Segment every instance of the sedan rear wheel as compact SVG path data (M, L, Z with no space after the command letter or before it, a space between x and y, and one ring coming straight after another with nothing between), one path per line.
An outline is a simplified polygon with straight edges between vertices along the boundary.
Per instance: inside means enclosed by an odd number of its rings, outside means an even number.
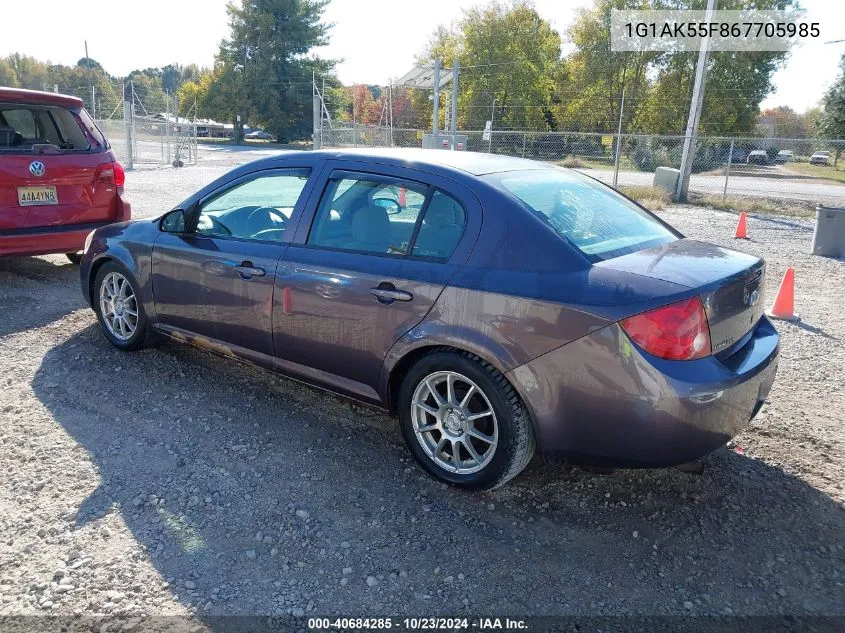
M498 427L496 415L486 395L471 379L455 371L439 371L426 376L418 385L413 396L411 416L416 439L429 458L442 468L458 474L470 474L480 471L489 463L495 453L498 440Z
M398 404L403 433L410 450L419 463L432 475L449 483L463 487L486 489L498 487L522 471L533 456L535 444L533 429L527 411L511 385L500 372L474 355L450 350L439 349L421 358L407 373L401 386Z

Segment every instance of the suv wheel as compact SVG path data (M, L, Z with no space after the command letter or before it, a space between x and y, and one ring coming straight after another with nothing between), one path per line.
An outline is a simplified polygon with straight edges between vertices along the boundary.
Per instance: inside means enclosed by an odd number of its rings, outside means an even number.
M490 365L470 354L439 349L423 357L412 367L403 380L398 403L402 431L411 452L424 469L435 477L451 484L469 488L488 489L500 486L521 472L534 454L535 442L533 430L527 411L514 390L503 375Z
M142 304L139 300L136 284L122 267L111 261L101 267L97 274L95 281L93 301L95 311L102 330L107 339L116 347L122 350L136 350L150 345L153 336L148 330L148 323Z

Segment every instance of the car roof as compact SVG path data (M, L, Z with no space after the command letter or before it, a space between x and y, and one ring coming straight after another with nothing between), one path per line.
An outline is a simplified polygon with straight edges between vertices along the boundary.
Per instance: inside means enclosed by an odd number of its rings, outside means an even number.
M350 159L395 166L402 166L412 168L430 168L454 170L477 176L498 172L533 169L548 169L556 167L547 163L520 158L475 152L412 148L360 148L352 149L315 150L308 153L310 157L332 160Z
M20 103L34 105L48 105L83 108L83 101L77 97L56 93L14 88L0 87L0 102Z

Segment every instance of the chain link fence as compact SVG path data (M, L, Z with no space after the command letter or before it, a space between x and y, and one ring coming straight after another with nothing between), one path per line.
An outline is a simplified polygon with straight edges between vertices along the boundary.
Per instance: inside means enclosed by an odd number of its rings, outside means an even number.
M59 92L76 96L80 98L100 129L106 136L119 160L127 167L170 165L177 166L196 164L198 130L203 125L196 123L195 106L191 106L185 116L177 116L178 105L173 95L150 95L137 90L131 82L118 81L103 85L75 89L64 89L60 86L56 86Z
M838 153L845 153L845 141L813 139L698 137L694 153L689 191L710 198L756 197L837 206L845 206L845 169L839 169ZM560 132L494 131L486 139L483 130L458 132L467 137L466 150L514 156L544 161L572 168L617 187L653 187L658 166L679 170L685 136L671 136ZM321 129L321 146L326 147L421 147L424 131L417 129L391 129L387 126L345 125Z

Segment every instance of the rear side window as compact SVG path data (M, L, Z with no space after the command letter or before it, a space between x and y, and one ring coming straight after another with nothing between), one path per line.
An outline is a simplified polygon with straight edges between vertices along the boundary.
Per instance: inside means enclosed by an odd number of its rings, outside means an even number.
M50 145L61 151L85 151L90 149L89 138L81 126L81 121L68 109L58 106L47 106L12 104L0 104L0 152L23 153L36 153L40 146ZM95 134L94 139L99 140Z
M428 188L423 185L402 181L384 181L363 176L359 178L340 178L331 180L323 197L307 241L309 245L347 251L386 255L404 256L408 253L418 221L418 217L428 195Z
M433 194L426 210L411 254L420 257L430 257L440 259L448 259L454 250L463 234L466 223L466 214L461 204L444 192L436 190Z
M24 109L11 109L9 110L4 110L2 114L7 126L11 127L25 139L29 139L37 137L35 120L31 111Z
M489 177L502 189L516 197L536 215L593 261L608 259L677 239L676 235L648 213L611 189L576 172L549 169L534 171L506 172Z

